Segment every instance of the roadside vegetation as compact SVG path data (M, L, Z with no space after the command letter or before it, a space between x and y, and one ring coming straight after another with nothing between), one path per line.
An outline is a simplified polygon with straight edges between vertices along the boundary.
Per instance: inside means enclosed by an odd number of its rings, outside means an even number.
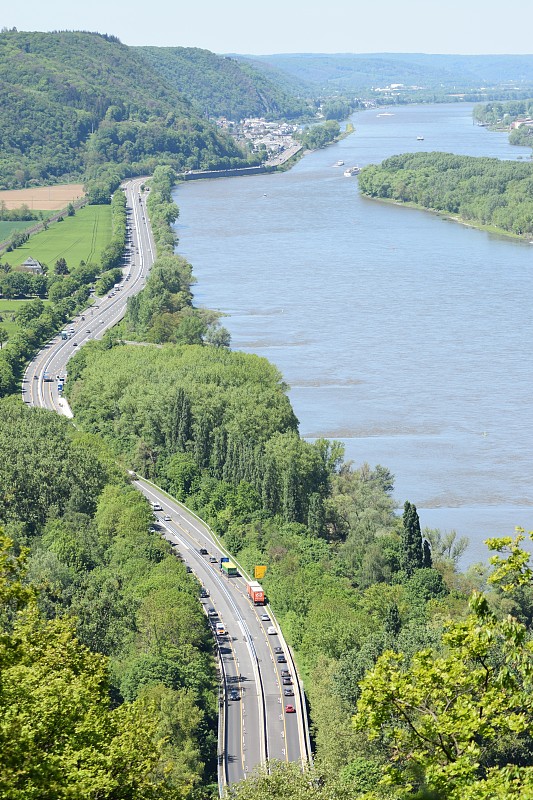
M377 165L365 167L359 175L359 188L364 195L372 198L393 200L397 202L414 204L427 209L446 213L472 225L487 227L506 234L529 237L533 236L533 165L443 153L419 153L394 156Z

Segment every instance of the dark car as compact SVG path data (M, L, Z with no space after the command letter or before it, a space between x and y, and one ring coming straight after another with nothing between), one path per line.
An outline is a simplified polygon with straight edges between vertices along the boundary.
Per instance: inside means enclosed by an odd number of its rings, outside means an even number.
M217 616L217 612L215 608L211 607L209 607L208 610L208 615L211 616Z
M291 677L290 671L287 669L282 669L280 674L281 674L282 677Z
M288 697L290 696L294 696L294 692L292 688L285 688L283 694Z
M277 653L282 654L283 652L283 648L280 646L275 646L274 649L274 653L279 654Z
M282 679L282 684L285 685L292 685L292 679L289 677L285 677L283 678Z
M283 655L278 655L277 658L277 662L280 663L286 663L286 657Z
M207 549L202 547L202 548L199 549L199 553L202 555L208 555L208 551Z
M229 699L233 701L235 701L240 700L240 696L238 690L232 688L229 692Z

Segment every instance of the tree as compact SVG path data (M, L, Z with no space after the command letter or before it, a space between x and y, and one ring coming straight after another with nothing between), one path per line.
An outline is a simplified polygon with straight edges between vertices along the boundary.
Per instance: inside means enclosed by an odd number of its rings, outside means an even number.
M419 519L417 512L416 507L407 500L404 505L403 522L401 533L401 549L400 553L401 561L401 566L408 576L412 575L416 569L422 568L423 564L423 559L422 538Z
M511 616L501 619L492 611L484 594L474 592L470 602L471 613L464 621L448 623L438 656L428 649L416 652L409 665L402 654L388 651L381 656L376 666L364 679L355 722L357 729L367 731L370 740L380 739L390 750L391 762L385 769L385 782L403 787L409 794L418 787L447 800L491 800L495 798L533 797L533 646L526 627ZM531 583L533 574L529 566L530 556L520 548L520 535L514 540L509 538L488 540L489 546L508 557L495 556L490 560L497 567L490 581L508 593Z
M10 539L0 535L0 668L2 675L0 694L0 795L17 800L25 800L31 797L53 797L58 800L154 800L158 798L176 798L167 780L168 769L163 762L162 743L157 741L154 705L146 700L111 708L107 662L102 656L92 653L75 639L72 622L63 619L45 620L38 613L33 590L23 583L25 553L15 557Z
M55 269L54 267L55 274L60 275L68 275L69 273L68 267L65 258L61 257L55 262Z
M3 345L3 344L7 342L9 338L9 335L5 327L1 326L0 327L0 350L2 349Z

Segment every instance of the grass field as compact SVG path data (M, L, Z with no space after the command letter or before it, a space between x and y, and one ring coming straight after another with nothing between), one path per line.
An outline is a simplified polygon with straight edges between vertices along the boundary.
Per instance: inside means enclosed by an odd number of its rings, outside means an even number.
M0 298L0 324L7 332L10 337L20 329L14 321L15 312L20 309L21 305L31 301L29 300L6 300ZM47 299L42 301L46 305L50 303Z
M78 266L81 261L98 263L100 253L111 239L111 209L109 205L81 207L73 217L65 217L63 221L51 224L48 230L33 235L25 245L8 253L4 253L2 258L12 266L19 266L30 256L51 268L60 257L64 257L69 267Z
M29 227L36 224L36 221L0 221L0 241L9 240L10 234L14 231L19 231Z

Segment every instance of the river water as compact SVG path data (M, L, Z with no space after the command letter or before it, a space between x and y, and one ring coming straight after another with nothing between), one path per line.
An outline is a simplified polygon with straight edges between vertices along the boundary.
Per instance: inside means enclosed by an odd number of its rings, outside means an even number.
M345 178L336 160L362 166L401 152L434 150L507 159L529 159L530 149L511 147L506 137L472 124L470 104L408 106L391 109L392 116L378 116L374 109L352 116L356 131L335 146L305 156L294 168L284 174L192 182L180 185L174 193L181 212L177 228L180 252L191 261L197 278L196 303L225 312L233 348L263 355L278 366L290 387L290 397L304 437L332 437L343 440L349 460L385 465L395 474L395 496L400 507L407 498L417 506L422 526L453 530L471 540L463 565L487 558L484 537L512 534L516 524L533 530L533 428L531 344L533 340L533 318L526 298L533 296L533 247L447 221L430 213L367 200L358 195L357 178Z

